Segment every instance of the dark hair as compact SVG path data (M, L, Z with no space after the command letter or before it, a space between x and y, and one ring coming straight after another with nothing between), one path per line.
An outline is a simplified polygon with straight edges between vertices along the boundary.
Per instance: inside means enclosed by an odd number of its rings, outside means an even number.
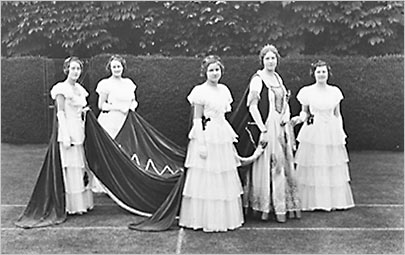
M220 67L220 68L223 75L224 70L224 66L222 62L220 57L216 55L210 55L206 57L202 60L201 67L201 72L200 74L202 77L206 77L206 73L209 65L215 63L217 63Z
M263 63L264 56L269 52L273 52L276 55L278 64L280 60L280 55L277 49L274 45L266 44L268 45L263 46L259 53L259 57L262 67L264 66Z
M70 57L69 57L64 60L63 67L63 72L66 76L69 72L69 69L71 61L72 62L77 62L80 66L81 69L83 69L83 64L84 66L83 62L77 57L74 56Z
M111 62L115 60L116 61L120 62L123 67L123 71L127 70L126 69L126 61L122 56L118 55L112 55L108 61L106 65L106 69L111 75Z
M315 79L315 75L314 74L317 67L326 66L327 68L329 77L332 76L331 68L329 64L328 64L324 61L320 60L316 60L318 61L311 63L310 74L311 77Z

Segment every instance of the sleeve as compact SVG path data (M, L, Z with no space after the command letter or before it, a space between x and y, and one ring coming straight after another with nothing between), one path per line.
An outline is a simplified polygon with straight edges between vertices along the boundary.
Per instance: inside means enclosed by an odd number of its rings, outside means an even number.
M344 97L341 91L338 87L334 87L337 88L334 90L336 90L335 94L336 92L336 98L337 102L341 102L339 101L343 100Z
M135 110L138 106L138 104L135 92L137 87L135 83L130 79L131 85L132 98L131 103L129 108L130 110L135 111Z
M231 93L228 87L224 85L226 98L226 112L228 112L232 111L232 109L231 105L233 101L233 98Z
M195 104L204 105L204 101L205 103L202 93L203 91L201 90L199 86L195 86L190 93L187 98L190 104L195 105Z
M297 100L303 105L309 105L309 103L307 90L305 87L301 89L300 90L297 95Z
M136 102L136 98L135 93L137 87L135 83L130 79L129 80L131 87L132 94L133 98L131 99L134 99Z
M109 89L108 82L104 81L106 80L101 80L98 84L96 90L97 93L99 94L103 93L105 94L109 94Z
M79 84L79 87L81 92L80 92L84 97L88 97L89 93L87 91L83 86Z
M255 99L260 100L260 94L263 86L261 78L257 75L252 78L250 83L249 86L249 92L247 98L247 106L249 107L251 104Z
M51 97L54 101L55 100L57 95L63 95L65 98L72 97L72 95L69 95L68 91L65 88L62 83L57 83L57 84L53 86L50 92Z

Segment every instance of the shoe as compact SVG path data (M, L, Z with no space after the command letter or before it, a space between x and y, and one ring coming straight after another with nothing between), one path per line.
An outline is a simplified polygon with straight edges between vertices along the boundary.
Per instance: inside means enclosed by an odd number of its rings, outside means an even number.
M288 218L291 219L295 218L295 216L294 211L289 211L288 214Z
M277 217L276 218L277 222L281 223L285 223L286 221L286 215L284 214L279 214L275 216Z
M295 215L297 219L301 219L301 211L299 210L295 212Z
M261 216L261 220L265 221L269 220L269 213L267 213L263 212Z

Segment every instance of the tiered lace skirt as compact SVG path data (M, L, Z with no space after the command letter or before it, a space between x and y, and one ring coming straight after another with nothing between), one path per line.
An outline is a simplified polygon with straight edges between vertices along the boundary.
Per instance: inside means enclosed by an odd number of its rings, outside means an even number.
M240 164L233 144L236 134L225 119L213 119L207 123L207 127L204 133L206 141L206 150L202 149L205 146L197 136L194 127L190 132L189 136L190 140L185 165L187 169L186 178L181 207L179 225L185 227L196 229L202 229L206 232L214 232L231 230L240 227L244 222L242 209L241 196L243 192L237 169ZM200 157L203 150L205 151L207 157Z
M83 145L79 144L80 145L74 145L67 149L60 145L61 163L62 163L65 188L66 207L66 211L70 214L83 213L93 208L93 195L90 189L89 184L91 180L91 174L87 172L86 168L86 164Z
M316 122L312 125L304 124L297 138L299 145L295 158L297 165L298 182L299 190L302 206L302 210L312 210L319 209L323 210L346 209L354 206L354 202L350 184L350 177L348 165L349 157L345 145L346 134L337 120L332 120L328 122Z

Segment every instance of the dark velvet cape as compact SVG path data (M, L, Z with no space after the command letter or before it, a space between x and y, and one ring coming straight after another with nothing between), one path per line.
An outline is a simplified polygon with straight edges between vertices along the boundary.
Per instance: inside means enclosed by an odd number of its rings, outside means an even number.
M173 143L152 127L135 112L130 113L116 141L113 140L99 124L93 112L88 112L86 116L86 138L84 144L87 161L90 169L108 189L108 193L118 205L129 211L142 215L151 216L144 223L130 224L131 228L149 231L159 231L168 229L173 225L179 210L181 199L181 193L184 183L184 172L182 168L185 155L185 150ZM43 227L61 223L66 220L64 189L62 170L60 159L59 146L56 139L57 135L57 127L55 119L52 135L44 162L29 202L23 213L16 222L17 226L25 228ZM144 166L148 160L153 162L156 168L169 166L173 169L178 169L177 173L161 175L154 171L145 170ZM130 158L133 152L143 151L138 154L140 165ZM121 146L117 141L123 142Z
M66 219L64 189L64 185L62 173L62 168L60 159L59 146L57 140L57 124L56 117L54 117L53 126L54 126L48 146L45 158L35 185L33 192L25 209L18 219L15 224L20 227L27 228L41 227L63 223Z
M229 121L238 135L238 142L236 145L237 150L239 155L243 157L247 157L253 154L254 151L258 145L260 131L256 125L255 125L248 108L247 104L247 100L249 92L249 86L247 86L240 101L230 116ZM259 100L258 106L260 112L264 123L268 116L269 103L267 99L268 97L268 89L266 85L262 82L263 84L261 93L260 98L266 100ZM252 78L256 76L258 74L254 74Z
M155 129L135 112L130 112L124 125L114 141L99 125L96 119L90 115L86 122L86 135L85 148L87 160L90 168L93 172L112 194L128 207L152 215L144 221L129 224L129 228L146 231L160 231L168 229L172 226L178 214L185 177L184 170L171 175L161 175L143 168L148 160L152 159L157 169L164 169L165 166L169 166L173 169L182 169L185 157L185 150L171 141ZM140 165L129 157L134 153L138 155Z
M142 116L135 112L130 112L122 128L114 140L121 146L123 150L135 163L146 171L154 173L163 176L180 175L184 170L184 162L186 152L184 148L174 143L152 126L152 125L142 118Z

